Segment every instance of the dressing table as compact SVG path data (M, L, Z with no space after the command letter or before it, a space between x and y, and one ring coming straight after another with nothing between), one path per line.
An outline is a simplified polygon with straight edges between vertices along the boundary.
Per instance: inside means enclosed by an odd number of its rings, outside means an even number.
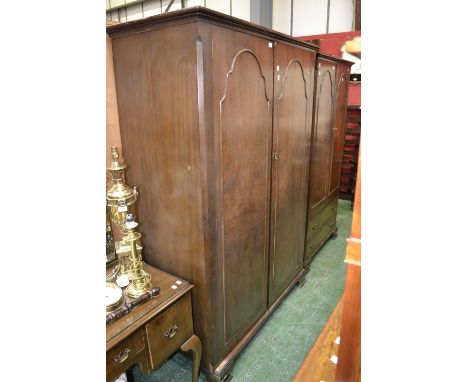
M198 381L201 355L201 343L198 337L193 333L192 306L192 290L194 286L184 280L146 264L143 269L151 275L153 286L161 288L159 294L142 304L137 306L129 313L110 323L106 327L106 382L112 382L133 365L138 364L144 373L148 374L166 360L179 349L185 352L190 350L193 354L192 382ZM108 267L107 274L111 273L112 269Z

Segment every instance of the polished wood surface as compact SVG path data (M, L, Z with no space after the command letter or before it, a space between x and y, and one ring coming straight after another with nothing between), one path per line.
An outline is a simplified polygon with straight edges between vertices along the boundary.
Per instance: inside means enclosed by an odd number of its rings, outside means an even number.
M361 168L359 159L357 180L351 231L350 237L347 241L347 250L345 262L347 263L347 276L343 300L344 300L344 306L341 333L342 341L339 351L339 361L337 367L336 382L355 382L360 381L361 367L361 181Z
M327 188L330 152L330 141L333 124L333 112L335 89L335 72L336 64L319 58L318 60L317 77L316 102L314 115L315 119L312 147L310 181L313 186L310 188L309 205L311 209L316 209L321 207L326 200L328 190Z
M336 236L336 221L339 190L339 184L342 160L342 153L346 113L347 93L350 67L351 63L343 60L319 53L317 57L315 74L316 80L314 107L314 122L312 134L312 144L310 158L309 189L307 212L307 222L306 239L304 255L304 265L308 265L314 256L329 237Z
M328 189L329 195L335 196L339 188L343 149L344 138L344 134L346 126L347 97L348 93L349 71L351 69L347 65L339 64L336 70L336 90L334 110L334 126L333 128L331 152L330 175Z
M112 40L122 142L128 166L127 181L139 189L139 216L145 244L144 260L196 284L193 295L195 333L200 336L203 346L202 364L210 380L219 381L228 378L235 357L297 281L304 276L302 264L312 111L315 58L315 47L246 24L216 12L195 8L108 28Z
M215 259L206 256L207 248L216 233L216 218L206 210L206 203L213 201L213 197L207 198L202 186L207 177L202 158L212 146L212 142L206 142L209 131L202 130L206 122L201 117L198 106L204 95L198 76L203 74L204 56L211 43L205 45L199 37L199 28L197 24L186 24L113 39L114 58L122 137L128 165L127 177L129 184L136 185L140 193L139 204L139 217L145 244L144 257L146 261L172 273L180 275L198 286L193 294L195 325L195 330L205 345L204 360L219 357L218 343L210 345L213 337L219 338L220 323L212 324L213 308L217 307L215 299L219 292L218 276L212 263ZM213 163L213 158L205 162Z
M186 296L166 310L166 311L146 325L145 329L147 334L147 338L151 339L148 343L148 348L152 367L156 367L171 355L193 335L192 316L192 308L190 294Z
M108 350L106 356L106 381L113 381L133 365L137 363L144 372L148 373L150 369L146 353L143 330L144 329L140 328L139 329L126 338L117 345Z
M222 245L219 259L222 265L222 298L224 329L224 339L223 348L229 350L245 333L252 324L266 311L267 305L269 232L270 208L270 182L273 86L271 79L273 75L272 52L266 40L218 27L212 27L213 71L213 100L217 107L214 107L214 131L219 140L219 148L215 161L221 165L217 174L217 185L220 190L218 209L221 229L218 229L218 240ZM223 54L217 53L218 49L222 49Z
M200 340L194 335L191 304L191 293L193 286L186 281L155 268L145 264L145 270L151 275L153 287L157 285L161 289L160 294L143 303L136 306L130 313L108 324L106 328L106 378L108 382L113 381L121 374L133 365L139 364L144 373L148 373L157 367L180 347L185 351L187 341L198 342L198 345L193 347L194 354L193 367L194 381L198 379L201 351ZM113 267L108 267L107 274L111 273ZM137 299L128 299L129 303Z
M159 314L165 309L180 298L186 293L192 290L193 286L184 280L147 264L143 268L151 275L153 287L160 287L160 293L144 304L136 306L130 313L120 318L106 326L106 350L108 350L139 328L155 316ZM113 268L108 268L109 275ZM175 285L176 289L171 287Z
M292 382L318 382L322 381L331 382L335 381L336 369L336 364L330 359L338 354L339 345L336 340L340 335L343 305L341 298L313 346L305 358L292 380Z
M326 239L329 234L330 230L326 225L328 219L327 216L326 206L328 188L327 190L329 168L331 133L333 126L333 108L335 81L335 63L321 59L316 60L316 81L313 130L312 135L312 144L310 158L309 188L307 214L308 219L307 228L306 244L304 262L307 263L318 250L322 242Z
M307 188L312 116L315 53L298 47L277 43L274 49L274 111L272 181L270 260L269 295L270 307L302 269L305 234L305 222L307 206Z

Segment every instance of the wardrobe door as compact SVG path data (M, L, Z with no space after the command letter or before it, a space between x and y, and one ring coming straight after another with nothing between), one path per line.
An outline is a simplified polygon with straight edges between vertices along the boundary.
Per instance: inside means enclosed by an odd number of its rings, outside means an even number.
M271 160L273 48L269 41L239 32L213 27L212 32L213 99L213 120L218 173L217 186L219 190L218 211L218 245L217 261L219 265L222 289L221 296L221 321L223 325L224 341L222 352L228 352L267 309L267 287L269 238L270 172Z
M335 75L336 65L329 61L323 60L319 57L317 60L316 77L316 94L312 140L308 203L307 238L305 256L306 261L313 254L323 240L328 234L328 230L323 229L329 218L325 209L327 200L328 192L330 160L331 150L331 135L333 119L333 114Z
M274 92L273 143L271 219L269 292L269 305L271 306L294 279L302 268L303 260L305 233L305 218L307 207L307 187L311 133L311 119L313 92L312 82L314 78L315 52L279 43L274 47Z
M334 89L335 79L335 64L324 60L319 59L317 70L317 87L315 113L315 122L312 147L311 182L309 205L313 209L325 202L328 191L329 167L331 144L331 136L333 120Z
M331 156L331 164L329 186L329 197L331 201L338 198L342 157L344 137L344 133L346 122L346 114L347 94L349 78L349 69L347 65L337 65L336 86L334 121L332 131L332 136L333 140Z

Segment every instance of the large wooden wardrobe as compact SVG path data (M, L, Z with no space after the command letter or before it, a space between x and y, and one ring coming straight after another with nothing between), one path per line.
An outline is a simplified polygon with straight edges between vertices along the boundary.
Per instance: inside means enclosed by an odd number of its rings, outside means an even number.
M227 380L236 356L294 285L304 277L303 259L306 228L307 199L315 72L316 46L205 8L197 7L172 12L111 27L107 31L112 40L121 137L125 160L128 165L127 178L129 184L137 187L140 195L137 220L141 223L145 261L188 280L195 285L193 307L195 331L203 343L202 365L212 381Z
M316 63L316 80L314 110L314 121L310 159L310 167L306 241L304 257L304 265L307 266L317 252L330 237L336 235L336 224L344 135L346 120L346 112L349 76L351 62L327 55L318 52Z

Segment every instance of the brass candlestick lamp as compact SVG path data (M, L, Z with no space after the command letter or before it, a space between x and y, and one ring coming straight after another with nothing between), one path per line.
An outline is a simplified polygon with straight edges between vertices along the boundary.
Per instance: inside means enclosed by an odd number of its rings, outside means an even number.
M128 214L126 218L125 231L125 235L124 240L130 245L130 258L131 264L129 274L130 283L127 288L126 295L132 298L136 298L151 290L151 276L143 270L143 262L141 256L141 252L137 250L137 243L142 235L135 230L138 225L132 214Z
M130 256L131 250L130 246L125 240L125 233L126 215L130 213L135 216L136 203L138 195L136 188L132 188L125 183L123 177L127 165L118 161L119 156L117 147L111 147L112 162L107 169L112 176L113 184L106 194L106 199L110 212L110 217L113 223L116 224L123 235L123 240L115 242L115 251L119 260L119 275L124 275L128 277L131 264ZM137 242L137 250L141 252L142 246Z
M141 253L142 247L140 242L141 234L135 230L138 225L135 220L136 203L138 196L137 188L132 188L124 183L124 171L127 167L127 165L118 161L119 155L116 147L111 147L112 163L107 169L112 176L113 184L106 195L107 205L110 210L110 216L113 223L117 225L123 236L121 241L115 242L116 253L119 260L119 269L118 276L127 276L126 284L128 284L126 291L127 297L136 298L151 290L151 276L143 270L143 263ZM119 278L117 278L117 282L121 287L126 285L119 284Z

